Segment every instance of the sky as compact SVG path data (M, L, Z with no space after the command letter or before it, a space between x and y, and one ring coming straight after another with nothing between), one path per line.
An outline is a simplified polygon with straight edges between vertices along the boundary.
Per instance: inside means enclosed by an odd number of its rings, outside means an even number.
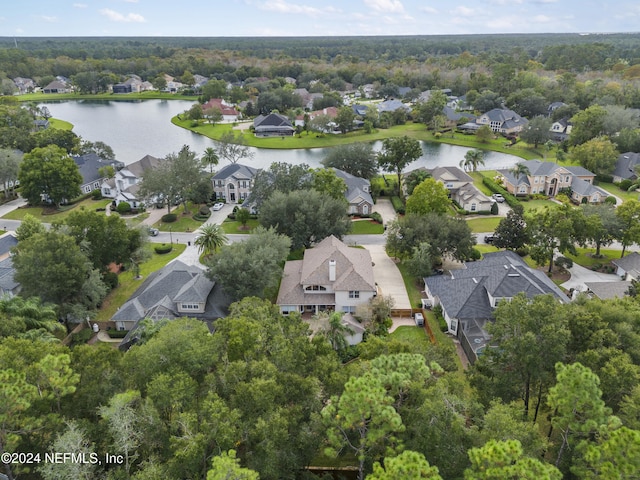
M0 10L0 37L63 36L194 36L199 37L397 35L485 34L496 33L603 33L640 31L640 2L623 0L463 0L456 1L428 0L126 0L3 0Z

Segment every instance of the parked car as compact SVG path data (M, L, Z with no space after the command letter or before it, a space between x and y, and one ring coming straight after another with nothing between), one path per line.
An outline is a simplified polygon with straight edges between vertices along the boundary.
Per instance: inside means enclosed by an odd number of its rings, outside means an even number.
M424 326L424 319L423 314L418 312L414 314L414 320L417 326L421 327Z
M495 239L495 235L493 234L487 234L489 235L485 235L484 240L485 243L488 244L492 244Z
M498 193L496 193L492 195L492 199L499 203L501 203L505 202L505 199L503 195Z
M157 228L149 227L148 229L148 233L150 236L154 236L154 237L158 235L159 234L159 230Z
M219 203L215 203L212 208L213 208L214 211L218 211L222 209L224 207L224 203L218 202Z

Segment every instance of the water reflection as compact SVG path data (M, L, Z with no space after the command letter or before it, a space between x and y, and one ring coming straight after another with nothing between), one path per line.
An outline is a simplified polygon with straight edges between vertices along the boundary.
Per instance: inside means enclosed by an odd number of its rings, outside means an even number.
M170 153L178 152L183 145L189 145L192 150L200 154L208 147L216 147L215 142L208 138L178 127L169 122L172 117L189 109L194 102L181 100L79 100L73 101L45 102L53 117L70 122L74 125L74 132L89 141L101 141L112 147L118 160L128 164L138 160L148 154L161 158ZM249 165L259 168L267 168L272 162L285 162L293 164L307 164L312 167L320 167L321 161L326 155L327 149L310 149L282 150L253 148L254 156ZM437 166L457 166L469 148L442 144L434 144L421 142L424 155L406 168L408 170L422 166L430 168ZM509 168L519 161L519 157L495 152L486 152L484 169ZM382 142L374 142L374 149L379 151Z

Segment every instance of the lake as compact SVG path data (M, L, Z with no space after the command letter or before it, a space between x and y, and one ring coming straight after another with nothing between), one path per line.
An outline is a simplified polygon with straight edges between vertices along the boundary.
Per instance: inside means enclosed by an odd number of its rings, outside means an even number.
M199 155L208 147L217 146L213 140L176 126L171 123L171 118L189 109L194 102L181 100L120 100L116 101L104 100L71 100L73 101L45 102L52 116L72 123L76 134L89 141L102 141L113 148L117 160L129 164L140 159L146 155L162 158L171 153L178 152L183 145L189 145L191 149ZM327 148L285 150L253 148L254 154L253 159L244 163L257 168L268 168L272 162L286 162L292 164L300 164L305 163L314 168L321 166L321 160L326 156ZM457 166L469 148L449 145L421 142L424 155L405 169L410 170L420 167L433 168L437 166ZM509 168L522 160L518 157L502 153L487 151L485 157L485 169ZM379 151L382 142L374 142L374 149Z

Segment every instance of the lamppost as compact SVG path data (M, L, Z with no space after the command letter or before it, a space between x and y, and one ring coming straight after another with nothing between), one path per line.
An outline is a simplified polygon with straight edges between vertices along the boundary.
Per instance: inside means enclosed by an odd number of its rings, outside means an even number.
M171 225L169 229L170 235L170 243L172 246L173 241L172 240L172 229Z

